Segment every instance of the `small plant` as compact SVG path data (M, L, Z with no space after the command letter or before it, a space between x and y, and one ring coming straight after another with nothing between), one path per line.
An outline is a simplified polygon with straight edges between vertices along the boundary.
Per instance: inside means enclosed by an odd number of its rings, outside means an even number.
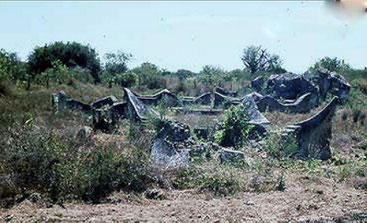
M316 159L310 159L305 162L305 168L307 173L310 174L315 174L320 172L321 161Z
M233 147L238 148L244 145L245 141L246 141L250 131L252 127L249 123L248 112L246 105L241 104L236 106L232 106L225 114L223 124L223 128L217 131L214 136L216 142L222 146L227 147Z
M276 132L267 136L265 140L265 151L266 151L271 155L279 159L284 158L291 158L296 152L298 148L298 144L296 139L294 135L292 135L282 136L280 132Z

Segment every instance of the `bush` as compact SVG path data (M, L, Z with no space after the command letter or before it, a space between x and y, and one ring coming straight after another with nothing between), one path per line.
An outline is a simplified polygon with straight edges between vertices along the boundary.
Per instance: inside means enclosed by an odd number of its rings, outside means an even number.
M25 195L29 192L39 192L48 197L55 202L62 201L65 199L81 199L86 201L99 202L111 192L121 190L143 192L152 181L148 170L148 157L146 151L134 149L126 150L123 153L114 147L99 147L86 150L79 150L75 147L76 143L72 140L63 140L55 135L50 131L28 127L26 128L18 129L12 133L10 138L11 142L1 141L3 148L0 152L0 169L7 175L15 176L15 183L22 191Z
M167 84L165 79L162 75L162 71L155 65L147 62L142 64L138 67L131 70L138 75L139 83L140 86L145 86L150 89L153 89L166 88Z
M33 51L28 58L29 71L34 77L39 74L45 71L49 68L53 67L52 63L58 60L68 68L73 68L78 66L89 70L94 79L94 82L100 82L99 74L101 69L99 60L96 51L88 45L83 45L79 43L75 42L69 42L65 43L61 42L54 42L54 43L40 47L36 47Z
M247 138L252 127L249 123L248 112L247 105L241 104L239 105L230 107L228 111L226 111L223 123L223 128L215 133L215 138L218 143L222 146L227 147L233 147L237 148L243 145Z
M8 81L8 82L12 82L18 84L19 84L27 79L26 68L26 67L25 63L21 62L17 55L18 54L6 52L5 50L1 49L0 50L0 82L4 83Z
M52 85L59 85L64 84L70 81L71 79L70 75L66 66L64 65L59 61L54 61L51 68L48 68L43 72L37 76L37 82L49 88L51 84Z
M118 74L116 76L116 80L115 78L116 83L120 85L122 87L132 87L136 85L138 81L138 77L134 72L130 71L127 71L129 72Z
M238 173L238 169L234 167L230 166L219 166L215 164L210 164L207 167L208 163L206 164L201 164L202 166L194 165L187 169L181 171L178 175L174 180L174 185L180 189L192 188L196 188L201 191L212 192L216 196L226 196L233 195L237 193L243 189L241 180L243 180Z

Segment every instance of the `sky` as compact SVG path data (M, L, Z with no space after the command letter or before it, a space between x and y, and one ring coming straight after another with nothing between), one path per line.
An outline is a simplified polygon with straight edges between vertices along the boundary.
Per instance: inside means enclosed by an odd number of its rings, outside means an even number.
M134 59L129 63L129 67L134 67L144 62L150 62L168 70L187 69L197 72L205 65L215 65L227 70L239 69L245 68L240 58L244 48L250 45L261 45L271 53L278 54L283 60L283 67L292 72L303 72L317 60L325 56L342 58L356 68L363 68L367 66L367 16L347 16L333 11L322 1L178 1L135 1L127 2L119 1L101 2L93 1L67 2L48 1L44 2L30 1L9 2L0 2L0 48L17 53L24 61L35 47L56 41L74 41L87 44L96 49L102 61L104 53L120 51L133 54Z

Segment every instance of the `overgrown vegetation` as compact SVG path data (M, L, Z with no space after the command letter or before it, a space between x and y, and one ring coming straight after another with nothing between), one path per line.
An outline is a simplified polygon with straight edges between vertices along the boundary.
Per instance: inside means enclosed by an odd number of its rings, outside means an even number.
M180 189L194 188L201 192L208 192L218 196L234 195L242 191L261 192L276 190L284 191L287 187L287 173L296 173L326 177L335 179L339 182L347 182L355 177L366 178L366 137L367 75L366 70L356 70L340 59L326 57L316 62L310 69L325 68L342 73L351 83L350 99L341 109L334 122L334 136L332 144L334 159L328 163L316 160L296 161L291 159L297 148L297 141L292 137L282 137L280 133L270 133L255 152L247 148L248 137L252 127L248 122L248 111L246 105L240 105L229 108L223 117L200 119L193 115L181 116L177 119L183 119L193 127L218 124L223 119L221 127L215 134L215 140L220 146L231 147L245 152L245 157L253 158L250 165L221 165L218 160L219 152L213 148L206 149L204 155L194 157L190 167L177 170L170 174L152 171L149 161L149 150L153 138L167 123L165 116L171 113L163 102L155 107L161 116L152 116L146 126L114 120L115 128L107 133L114 132L122 141L105 143L108 139L107 134L95 133L99 138L80 142L74 135L81 126L92 124L93 120L80 113L69 111L53 112L50 102L50 93L64 89L72 96L88 103L103 96L112 95L121 96L121 87L130 87L141 92L153 92L157 89L168 88L175 93L186 96L196 96L203 92L212 91L215 86L222 86L232 90L241 89L248 85L249 80L259 75L266 77L273 73L284 73L280 57L268 53L266 49L254 46L246 48L243 55L244 69L227 71L218 66L207 65L198 73L183 69L170 72L148 62L131 69L127 66L133 55L119 51L105 55L106 62L102 65L94 48L84 44L56 42L34 49L26 62L21 61L16 54L0 50L0 175L9 177L16 190L7 197L13 198L20 195L27 196L35 191L54 202L76 199L91 202L102 202L112 192L121 190L127 192L142 192L152 185L168 185ZM287 120L284 114L278 114L282 125L291 124L293 120ZM110 118L107 114L101 113L101 119Z
M238 148L244 145L247 139L252 126L247 122L249 121L248 114L248 108L243 104L239 104L241 105L233 106L226 111L223 123L222 129L217 131L215 134L215 138L219 145L226 147L233 147Z

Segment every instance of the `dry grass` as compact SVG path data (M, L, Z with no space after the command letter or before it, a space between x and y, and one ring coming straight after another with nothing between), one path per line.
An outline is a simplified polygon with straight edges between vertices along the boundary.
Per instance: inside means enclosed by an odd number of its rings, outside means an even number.
M208 127L213 126L223 120L224 117L223 114L219 115L204 115L186 114L176 114L169 117L177 121L189 124L189 125L192 128L203 127Z

